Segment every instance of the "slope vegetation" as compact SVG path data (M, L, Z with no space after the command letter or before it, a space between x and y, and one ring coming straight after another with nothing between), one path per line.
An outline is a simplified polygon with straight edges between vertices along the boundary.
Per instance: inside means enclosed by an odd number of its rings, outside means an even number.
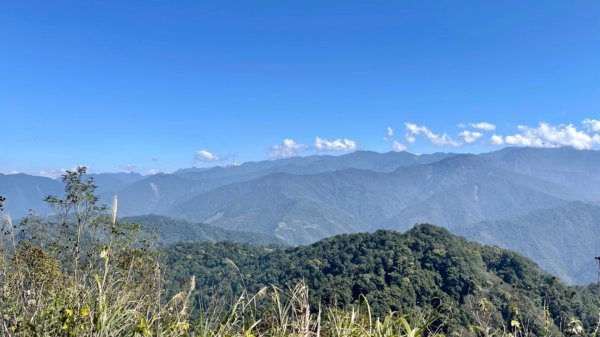
M554 277L539 270L534 263L517 253L492 247L482 246L452 235L447 230L431 225L420 225L403 234L390 231L380 231L370 234L346 234L323 240L308 246L286 249L268 249L230 243L212 244L199 244L179 243L167 248L169 288L174 292L192 276L196 275L199 298L206 302L214 295L234 297L246 289L253 292L272 284L282 288L304 279L312 289L311 300L316 307L320 303L331 306L345 307L357 303L363 295L369 300L372 310L377 313L385 313L391 310L402 310L449 305L455 309L451 324L457 327L472 324L474 319L469 313L484 299L494 306L499 319L512 316L518 306L521 319L528 318L533 324L532 329L539 333L543 331L544 312L541 304L546 304L555 326L565 325L569 317L578 317L589 327L595 326L597 309L592 287L578 288L566 286Z
M518 251L537 262L544 268L568 282L580 284L595 281L597 276L595 256L600 256L600 205L581 202L572 202L555 207L534 211L522 216L490 221L481 222L455 228L454 232L480 242L496 245Z

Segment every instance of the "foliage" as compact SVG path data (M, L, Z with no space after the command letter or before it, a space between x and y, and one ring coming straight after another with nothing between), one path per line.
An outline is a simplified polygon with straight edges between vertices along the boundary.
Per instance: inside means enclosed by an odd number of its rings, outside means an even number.
M83 180L85 167L64 174L65 197L48 196L45 200L54 208L56 215L52 221L45 222L33 215L26 220L39 226L34 228L50 227L49 232L60 233L41 244L42 238L20 242L15 235L15 227L9 217L4 221L0 275L2 290L0 298L0 312L2 316L0 335L7 336L115 336L150 335L175 336L187 332L186 313L181 309L188 306L187 298L178 296L176 301L163 302L161 292L162 276L157 254L149 249L149 245L134 235L140 227L116 222L116 197L112 210L112 215L107 213L107 208L99 205L92 179Z
M153 240L142 233L143 226L117 222L117 198L110 209L99 204L93 179L85 179L85 167L64 174L65 193L64 197L50 196L44 200L55 210L55 216L43 219L33 214L26 218L19 231L8 215L3 222L0 249L0 336L33 336L264 336L417 337L450 335L463 336L542 336L583 335L597 332L597 287L569 287L541 271L520 254L468 242L432 225L421 225L404 234L388 231L338 236L320 241L310 246L292 248L260 247L229 242L213 243L178 243L164 249L157 249Z
M142 225L144 229L149 232L153 230L157 231L156 235L159 243L164 244L171 244L184 241L201 242L207 241L211 242L228 241L246 243L258 246L287 246L286 242L270 235L239 231L227 230L222 228L201 223L194 223L183 220L160 215L150 214L151 215L132 216L121 219L121 221Z
M511 331L518 325L542 336L545 330L556 333L567 324L570 317L578 317L588 332L597 324L597 298L584 288L567 286L550 275L543 272L533 263L519 254L494 247L482 246L452 235L447 230L431 225L421 225L404 234L388 231L378 231L374 233L346 234L323 240L309 246L284 249L261 248L248 245L227 243L203 244L178 243L165 250L165 264L169 266L166 287L172 292L179 291L185 280L193 275L197 277L197 290L194 296L201 307L209 306L214 297L234 301L235 296L246 289L254 293L271 284L284 289L304 281L312 290L310 299L313 309L323 304L327 307L345 309L359 304L363 296L369 299L371 312L380 318L391 312L410 312L418 309L437 310L452 308L452 314L446 322L447 331L461 331L483 323L478 303L485 302L491 310L485 313L487 324L498 329L513 324Z

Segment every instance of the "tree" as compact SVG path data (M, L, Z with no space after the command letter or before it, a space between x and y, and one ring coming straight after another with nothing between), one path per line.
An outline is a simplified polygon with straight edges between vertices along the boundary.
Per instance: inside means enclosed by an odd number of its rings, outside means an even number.
M0 212L4 210L4 203L6 200L6 198L4 196L0 195Z
M79 264L81 259L82 239L84 232L98 216L105 212L107 208L98 204L99 198L95 193L97 187L92 177L84 178L87 171L87 167L78 167L74 170L67 170L61 179L65 186L65 194L62 199L56 196L49 195L44 200L54 211L59 221L63 234L70 235L75 234L73 240L69 239L69 244L66 248L71 251L72 265L72 270L75 283L78 283Z
M45 219L31 214L19 224L23 231L13 236L13 227L9 218L9 235L0 236L0 244L6 239L12 243L10 249L0 249L0 335L13 337L38 336L180 336L187 335L190 303L191 299L189 293L180 293L168 301L164 296L162 271L154 241L140 234L140 225L117 222L117 199L115 195L111 214L107 213L108 208L100 205L93 179L86 177L87 168L79 167L62 175L65 191L63 196L47 196L44 200L54 209L54 214Z

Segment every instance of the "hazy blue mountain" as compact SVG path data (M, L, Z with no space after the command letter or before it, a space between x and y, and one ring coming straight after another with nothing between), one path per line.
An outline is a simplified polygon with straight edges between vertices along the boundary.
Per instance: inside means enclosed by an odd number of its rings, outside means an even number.
M517 226L516 220L528 223L532 212L551 208L553 212L565 213L573 201L600 202L600 151L581 151L570 148L543 149L521 148L507 148L481 155L449 154L416 155L405 152L380 153L360 151L340 156L313 156L254 162L223 167L182 169L172 174L161 174L143 177L138 174L105 174L89 175L96 180L104 202L110 203L113 195L118 193L120 215L161 214L189 220L193 223L206 223L235 231L248 231L274 236L291 243L305 243L336 234L385 228L404 230L417 223L436 223L453 230L477 223L477 233L493 233L497 243L520 251L534 258L561 262L553 266L541 264L565 278L576 281L590 277L580 275L577 264L555 257L560 255L584 258L584 253L572 252L578 239L562 236L563 242L548 238L545 242L535 220L514 230L518 234L531 226L532 233L504 241L502 229ZM61 181L24 175L0 175L0 193L8 198L6 209L15 217L21 217L31 208L41 212L48 212L41 199L48 194L62 194ZM597 237L592 224L582 221L577 233L588 239ZM553 256L529 255L526 247L543 247ZM560 233L560 222L556 222L554 231ZM581 246L589 247L591 240ZM484 240L483 236L472 238Z
M7 200L4 208L15 218L19 218L25 216L32 209L38 212L48 212L49 210L43 200L47 195L52 194L57 195L62 193L63 187L61 182L59 181L44 177L25 175L27 174L12 174L10 175L0 174L0 195L5 196Z
M534 260L542 267L568 282L581 283L588 283L597 280L597 262L593 258L600 255L600 205L580 202L572 202L555 207L533 211L523 216L471 224L454 228L454 232L470 239L511 249L518 251Z
M565 202L562 198L571 198L576 195L573 191L558 185L494 167L489 161L474 155L457 155L430 164L402 167L391 173L352 169L308 175L275 174L242 183L228 185L200 195L170 209L167 214L195 221L205 222L231 229L248 228L252 231L272 234L294 243L305 243L339 233L368 230L384 227L406 230L416 222L430 222L434 220L449 228L469 222L502 218L508 214L515 215Z
M170 174L156 174L137 181L120 190L112 192L104 193L103 199L108 201L112 199L113 194L117 194L119 199L119 214L125 216L147 214L159 214L164 213L166 209L186 200L191 196L195 195L203 191L201 182L191 182L178 176Z
M129 185L145 178L145 177L138 173L132 172L128 173L123 172L119 173L104 173L88 174L87 177L93 178L97 187L97 193L114 193L124 188Z
M512 171L531 176L568 187L578 192L577 200L600 200L600 157L600 151L586 150L577 150L569 147L544 149L534 148L507 148L497 151L480 155L494 161L496 165Z
M545 208L578 198L577 192L567 187L533 177L499 168L490 161L476 155L460 155L427 165L421 165L398 170L395 174L397 179L408 180L418 182L418 190L413 201L388 221L388 227L400 230L406 229L417 223L436 223L449 228L486 219L495 219L524 214L533 209Z
M325 155L315 155L303 157L296 157L255 162L249 162L238 165L221 166L208 169L199 168L178 170L173 174L192 179L216 179L244 175L255 178L269 174L278 172L294 174L308 174L335 171L351 168L371 170L381 172L390 172L400 167L420 163L430 163L456 155L451 153L440 153L417 155L406 152L394 152L380 153L369 151L358 151L339 156Z
M504 167L520 173L525 173L535 175L540 170L551 170L569 172L593 173L600 170L600 151L590 150L579 150L569 147L551 148L508 147L500 150L479 155L482 157L492 159L503 165Z
M136 216L120 218L118 221L138 224L143 226L147 229L154 229L158 230L158 239L160 243L167 244L184 241L191 242L216 242L229 241L250 244L260 246L274 245L283 246L287 244L285 242L272 236L242 231L234 231L226 230L222 228L200 223L194 223L179 219L156 215L143 215L141 216Z
M169 175L156 175L145 178L116 191L121 201L120 209L123 215L129 215L155 213L163 213L174 205L201 194L229 184L239 183L256 179L275 173L284 173L300 175L335 171L352 168L366 169L379 172L391 172L399 167L411 165L417 163L428 163L453 156L454 154L439 153L423 155L416 155L405 152L397 152L379 153L367 151L357 151L346 155L334 156L329 155L288 158L284 159L245 163L240 165L232 165L223 167L183 169ZM113 191L105 194L103 199L107 202L111 201Z
M49 195L62 195L64 191L63 185L60 179L53 179L45 177L35 176L24 174L12 174L10 175L0 174L0 195L7 197L6 208L14 218L25 217L31 208L40 214L52 212L42 200ZM94 179L95 183L98 187L98 192L107 194L106 201L112 200L112 195L120 189L144 178L143 176L137 173L101 173L99 174L90 174L86 176Z
M333 203L324 201L322 196L329 197L319 191L326 187L336 187L340 175L346 172L336 174L326 173L315 176L301 176L279 173L247 182L225 186L198 196L173 208L168 214L196 221L209 223L235 230L246 228L251 231L272 234L293 242L303 242L308 238L315 240L324 236L358 230L368 224L357 222L355 217L342 211ZM319 183L333 178L333 183ZM346 194L346 198L355 198L357 196ZM339 185L341 194L345 193Z

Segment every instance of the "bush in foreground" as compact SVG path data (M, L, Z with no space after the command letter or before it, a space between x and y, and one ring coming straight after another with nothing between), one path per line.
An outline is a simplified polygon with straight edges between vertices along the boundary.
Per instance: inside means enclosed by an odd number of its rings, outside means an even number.
M462 336L533 336L531 325L545 326L544 336L583 335L586 331L580 322L573 318L561 327L556 327L547 314L536 317L524 317L515 306L507 316L487 299L469 297L469 324L457 329L446 324L454 314L452 306L417 308L375 316L367 299L339 308L335 306L325 307L311 305L310 289L301 279L292 287L281 289L274 285L264 287L251 294L244 286L236 300L230 302L216 297L205 308L193 303L192 296L196 290L194 276L177 294L166 296L165 291L164 273L159 254L150 236L142 234L138 225L117 223L117 199L110 209L99 205L93 181L84 179L85 167L64 174L65 193L64 197L48 196L45 201L54 209L54 216L47 220L31 215L16 227L7 215L2 224L3 237L0 246L0 336L270 336L440 336L444 334ZM229 264L243 277L234 261L228 260Z

